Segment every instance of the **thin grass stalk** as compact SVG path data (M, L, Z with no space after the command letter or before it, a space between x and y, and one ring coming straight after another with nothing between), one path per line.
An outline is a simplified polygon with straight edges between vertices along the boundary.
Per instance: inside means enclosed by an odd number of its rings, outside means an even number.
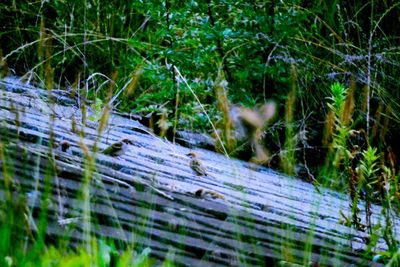
M287 98L285 105L286 109L285 116L285 125L286 123L285 132L285 141L284 150L281 154L281 162L284 172L290 175L294 175L294 169L296 160L295 158L296 140L294 132L294 115L296 102L297 86L297 73L296 66L292 64L291 69L291 90Z

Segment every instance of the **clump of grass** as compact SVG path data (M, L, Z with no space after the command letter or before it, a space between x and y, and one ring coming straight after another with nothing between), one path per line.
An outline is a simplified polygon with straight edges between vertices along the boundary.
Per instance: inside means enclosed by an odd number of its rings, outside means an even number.
M286 108L285 113L285 142L283 151L280 152L281 162L282 168L284 172L292 176L294 173L296 161L295 153L296 151L296 136L294 122L294 116L296 104L297 84L297 71L295 65L291 65L291 89L287 98L285 105Z
M217 151L222 151L225 149L228 154L232 154L236 148L236 141L233 135L234 126L229 113L230 107L230 103L228 99L227 88L227 82L224 78L221 69L217 79L214 84L214 88L217 102L217 108L220 113L222 118L218 123L217 127L221 130L220 134L221 140L222 138L222 143L217 143L217 148L216 146ZM220 146L223 145L223 147Z

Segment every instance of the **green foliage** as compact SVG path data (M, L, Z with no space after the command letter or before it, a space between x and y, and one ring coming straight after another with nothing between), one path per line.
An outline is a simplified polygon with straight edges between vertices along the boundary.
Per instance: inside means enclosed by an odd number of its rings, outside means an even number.
M377 167L378 162L376 161L380 158L376 155L377 151L377 148L368 147L368 149L362 153L363 158L360 162L359 169L359 173L360 181L359 185L361 190L365 191L365 209L367 229L372 233L371 214L372 216L371 206L373 198L374 186L379 182L377 178L378 166Z
M0 232L1 236L0 249L0 266L60 266L64 267L87 266L97 266L101 267L116 266L154 266L155 260L150 257L151 248L146 248L140 253L136 252L128 247L122 252L117 251L111 242L106 242L90 235L91 243L91 250L81 247L75 249L69 248L65 249L62 245L58 246L44 244L39 247L38 240L33 237L31 230L27 225L27 217L30 216L25 197L21 197L15 202L11 202L6 205L3 199L0 203Z
M360 178L361 185L365 187L368 190L372 190L373 185L376 183L376 175L378 171L378 164L377 160L379 159L379 156L375 154L377 154L377 150L376 148L368 147L368 149L362 153L363 158L360 162L359 170L361 179Z
M345 87L341 84L337 82L330 86L331 92L331 97L328 97L329 100L331 100L331 103L328 103L328 107L335 113L337 120L341 117L343 110L344 103L345 101L346 91ZM340 128L340 125L337 125L338 128ZM340 123L339 121L338 124Z
M356 193L352 196L353 200L352 206L353 218L352 225L358 229L363 229L360 224L358 217L359 210L358 205L359 198L362 197L365 203L364 204L366 228L369 234L368 252L372 252L377 243L379 237L383 237L388 247L388 251L382 251L375 255L373 261L396 262L398 257L398 243L394 229L394 220L395 212L393 209L393 204L396 204L397 186L396 180L391 171L388 167L380 165L380 156L377 152L377 149L370 146L362 152L362 157L357 168L357 176L353 178L353 182L357 183ZM384 220L383 226L380 222L372 226L371 217L372 213L371 204L379 200L382 205L381 213Z
M102 114L102 110L104 105L102 100L98 98L95 98L95 102L92 104L92 108L93 112L92 116L89 117L89 120L93 121L97 121L96 122L100 120Z
M336 187L343 186L343 181L334 180L341 176L340 171L340 166L347 166L349 158L348 157L349 152L347 148L347 140L350 130L349 126L347 124L343 119L343 115L345 102L345 97L347 91L343 85L339 83L335 83L330 87L331 91L331 96L327 98L332 102L327 104L330 110L333 114L333 133L331 142L328 151L324 167L320 175L323 183L325 184L329 184Z

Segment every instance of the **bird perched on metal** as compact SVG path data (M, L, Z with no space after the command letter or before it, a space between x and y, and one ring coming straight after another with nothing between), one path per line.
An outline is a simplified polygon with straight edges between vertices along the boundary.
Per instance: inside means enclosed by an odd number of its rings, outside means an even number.
M70 148L71 148L71 143L67 140L63 140L59 142L56 146L55 150L58 151L64 152L68 154L72 155L72 152Z
M185 154L191 158L189 165L191 168L191 169L195 171L197 175L202 176L207 176L206 170L204 166L203 166L196 153L192 152Z
M66 152L67 152L71 145L69 142L70 141L64 140L60 142L60 145L61 151Z
M120 141L116 142L112 144L108 147L102 151L103 154L112 156L117 157L122 155L127 152L128 148L128 145L132 145L133 143L132 141L126 138L125 138Z
M208 199L206 198L221 199L225 199L224 195L221 194L217 192L200 188L194 192L194 195L199 198Z

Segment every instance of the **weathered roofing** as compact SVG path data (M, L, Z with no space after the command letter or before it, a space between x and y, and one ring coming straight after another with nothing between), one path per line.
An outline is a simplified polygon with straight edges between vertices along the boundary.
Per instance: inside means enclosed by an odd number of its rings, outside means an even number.
M52 91L54 101L48 101L48 91L14 83L16 79L8 78L1 81L0 113L1 125L0 137L7 149L9 157L14 159L14 178L21 190L16 190L26 195L33 212L31 226L33 230L41 206L40 202L49 168L58 174L50 179L51 191L49 214L48 237L69 236L71 244L78 244L85 239L82 209L83 203L79 193L84 182L85 162L79 142L91 148L96 139L99 150L124 137L129 137L134 143L125 155L115 158L100 154L96 154L96 166L90 178L91 233L101 238L115 240L119 245L134 244L136 250L151 247L153 256L161 260L171 256L176 264L188 266L217 266L270 265L282 261L338 266L373 264L361 258L361 252L365 247L363 239L366 234L340 224L339 209L345 214L350 214L348 198L344 195L327 189L317 192L312 185L297 179L280 174L269 169L226 157L206 150L197 149L210 176L204 177L196 176L189 167L189 159L184 155L192 150L171 143L152 134L146 128L135 121L118 115L111 115L106 131L99 138L96 123L78 124L82 117L76 101L68 96L68 92ZM49 153L50 135L57 142L67 139L71 144L71 153L56 151ZM196 197L193 193L200 188L213 191L223 195L225 199L204 199ZM384 221L380 216L380 207L373 204L373 222ZM83 134L74 133L71 129L72 120L76 122ZM386 249L383 240L379 240L379 248ZM2 184L0 192L4 197L4 188Z

